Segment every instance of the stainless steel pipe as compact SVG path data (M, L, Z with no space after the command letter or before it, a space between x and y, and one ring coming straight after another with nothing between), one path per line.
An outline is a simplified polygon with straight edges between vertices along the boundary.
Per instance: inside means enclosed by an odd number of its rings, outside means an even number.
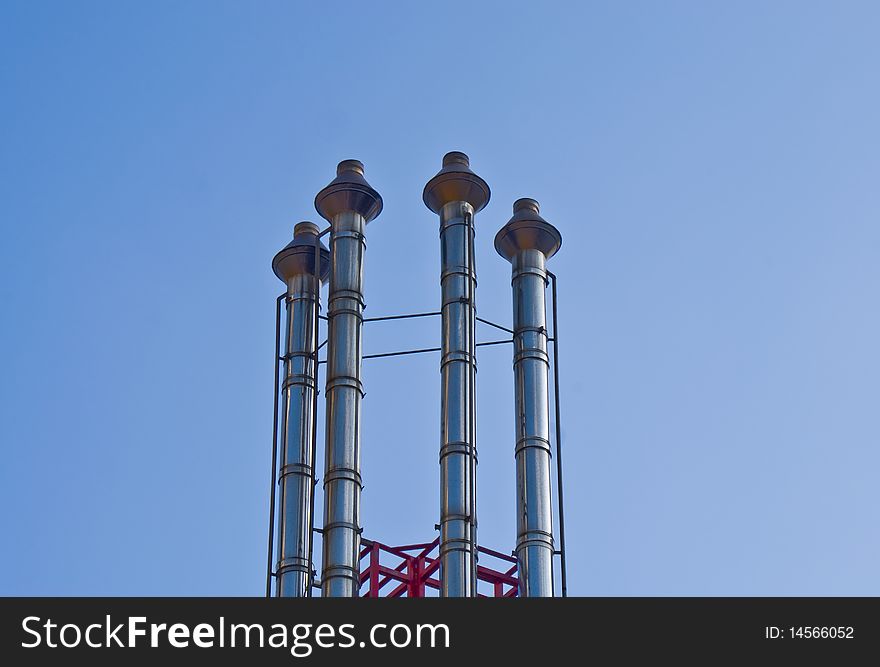
M495 237L495 250L512 263L516 437L517 535L516 552L518 564L519 594L523 597L553 597L553 565L554 543L552 525L551 481L551 455L549 425L549 362L547 342L545 291L547 284L546 261L558 251L562 242L560 233L540 216L538 202L532 199L519 199L513 204L514 215Z
M359 591L360 503L362 484L360 469L360 407L363 391L361 380L361 342L364 302L362 290L366 224L382 211L382 198L364 179L364 165L356 160L346 160L338 164L336 178L316 196L315 206L319 214L331 223L326 396L326 446L325 450L323 552L321 585L323 597L356 597Z
M440 526L440 561L441 597L471 597L476 595L477 553L476 530L476 466L477 462L475 410L476 360L475 335L476 315L475 300L476 278L474 258L474 215L489 202L490 191L485 181L470 170L467 154L451 152L444 156L441 171L426 184L423 195L426 206L440 217L442 319L441 332L441 369Z
M283 357L283 380L281 388L281 460L278 480L279 490L279 536L276 571L276 595L286 597L309 597L311 593L312 569L312 544L315 444L315 393L317 389L317 318L320 307L320 289L329 272L329 252L318 241L318 226L310 222L301 222L295 226L293 240L273 258L273 271L287 286ZM316 245L319 262L316 272Z

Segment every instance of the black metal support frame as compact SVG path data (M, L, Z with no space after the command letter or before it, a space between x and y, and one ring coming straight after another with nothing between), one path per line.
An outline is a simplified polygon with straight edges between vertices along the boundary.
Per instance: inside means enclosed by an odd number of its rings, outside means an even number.
M553 337L549 339L553 344L553 362L555 425L557 484L558 502L559 536L560 540L558 554L560 558L561 588L561 597L567 597L567 579L564 510L562 449L560 406L560 391L558 354L558 322L557 299L557 278L554 273L546 271L551 280Z
M555 433L559 531L559 549L553 553L560 557L561 587L562 597L567 597L567 580L564 511L562 451L558 347L557 276L551 272L546 271L551 283L552 305L552 336L547 339L553 343L552 363L554 386ZM281 365L287 363L286 355L281 356L281 304L287 297L287 291L276 298L275 326L274 399L272 458L266 587L266 597L271 597L271 580L277 576L272 564L275 538L278 448L279 397ZM318 359L318 353L326 343L326 339L315 348L316 371L316 387L314 393L312 428L312 440L316 440L317 431L318 397L319 393L317 379L319 367L327 361ZM364 355L362 359L375 359L436 352L442 351L440 347L434 347ZM440 311L364 318L364 322L374 322L440 316ZM329 226L315 238L315 277L320 297L320 238L330 232ZM475 317L477 321L513 335L513 330L480 317ZM513 338L476 343L476 347L492 346L513 343ZM316 475L312 490L312 515L310 519L310 528L313 534L322 532L314 527L314 490L318 480ZM315 300L316 335L319 331L318 322L327 318L320 315L320 298ZM314 470L317 445L313 450L312 470ZM313 563L313 541L309 559Z
M275 372L273 406L274 404L273 427L272 460L270 491L270 502L266 589L266 597L271 597L271 582L274 575L272 560L274 536L276 490L277 478L277 447L278 417L279 379L280 335L281 317L280 310L282 301L287 295L286 291L276 299L275 326L275 350L273 367Z

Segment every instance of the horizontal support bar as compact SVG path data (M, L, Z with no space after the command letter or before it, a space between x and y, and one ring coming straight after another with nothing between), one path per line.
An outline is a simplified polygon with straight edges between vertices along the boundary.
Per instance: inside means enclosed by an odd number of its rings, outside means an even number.
M442 348L425 348L423 349L418 349L394 352L363 355L362 359L371 359L388 357L409 355L433 352L439 352Z
M476 347L489 346L504 344L508 344L514 342L510 338L505 340L491 341L488 342L476 343Z
M442 315L439 311L435 312L430 312L410 314L396 315L385 316L368 318L364 318L363 322L373 322L393 320L417 318Z
M433 348L425 348L392 352L363 355L361 360L393 357L436 352L440 352L443 348L435 347ZM510 338L505 340L492 341L476 343L476 347L490 346L513 343ZM317 364L327 364L326 360L319 360ZM320 350L326 342L325 340L318 349Z
M483 318L478 317L474 318L478 321L493 327L511 334L515 333L513 330L497 324Z

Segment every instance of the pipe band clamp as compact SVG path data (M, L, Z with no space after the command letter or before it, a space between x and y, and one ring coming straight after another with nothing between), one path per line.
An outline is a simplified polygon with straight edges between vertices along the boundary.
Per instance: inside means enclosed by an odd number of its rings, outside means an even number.
M517 539L516 551L518 552L529 547L540 547L554 549L554 542L552 534L546 531L532 530L519 535Z
M317 386L317 382L315 377L311 375L295 374L287 377L282 383L282 391L295 386L299 386L314 390Z
M541 278L546 288L548 281L546 270L536 267L526 266L528 267L514 268L512 274L511 285L514 285L517 280L526 276L533 275Z
M528 449L539 449L545 451L548 455L552 457L552 452L549 439L541 436L533 435L518 438L515 447L515 456Z
M327 318L329 328L337 324L335 321L338 316L348 316L353 317L356 321L354 326L361 328L363 324L363 315L362 308L356 306L355 308L339 307L333 310L328 311Z
M309 478L313 478L313 470L311 464L296 462L294 463L289 463L282 466L280 470L279 485L286 476L297 475L304 476Z
M362 531L360 527L351 522L339 521L328 523L323 526L325 537L328 532L335 530L341 530L343 529L352 531L359 535ZM329 538L325 538L325 544L328 539Z
M333 579L341 578L354 581L355 585L355 592L359 589L360 584L359 579L359 569L345 565L331 565L324 568L322 574L322 581L326 583L328 580Z
M361 479L361 475L359 471L351 468L341 467L337 467L325 472L324 483L325 488L330 484L341 481L346 481L354 483L363 488Z
M441 462L446 457L455 454L461 454L469 457L472 456L477 461L477 453L476 446L470 444L466 442L450 442L441 446L439 456Z
M318 301L318 296L316 291L310 290L298 290L294 292L289 292L286 296L285 300L288 305L288 307L296 302L307 301L313 302Z
M468 524L476 523L469 514L447 513L441 517L440 524L441 528L445 527L444 524L455 522L464 522Z
M453 539L451 540L442 541L439 546L439 554L442 556L452 553L473 553L472 542L466 539Z
M365 302L362 293L355 290L350 290L342 289L336 291L328 297L328 317L330 317L335 313L342 311L355 311L356 314L360 314L359 309L365 309ZM341 306L337 305L337 302L342 300L354 301L355 306L351 307L347 305Z
M366 242L365 233L353 230L340 230L332 229L330 237L330 241L331 245L338 240L343 239L353 239L357 241L360 241L363 246L366 246Z
M474 281L476 286L477 278L475 269L471 268L469 271L467 266L459 265L451 266L446 267L441 270L440 278L441 286L445 279L457 276L464 276L466 279L469 278Z
M325 393L328 394L332 391L339 389L353 389L359 392L362 398L365 396L362 383L360 379L352 376L339 375L335 375L329 378L328 377L325 387Z
M294 351L290 351L280 358L287 361L291 360L298 357L302 357L309 358L313 356L314 352L305 350L296 350Z
M304 557L290 556L278 561L276 568L276 573L280 575L287 573L289 571L298 571L307 573L311 573L312 569L311 565L308 559Z
M447 363L458 361L468 363L470 363L475 356L471 351L458 349L460 350L454 350L448 351L441 356L441 367Z
M444 219L442 215L440 218L439 233L441 240L443 237L444 233L452 228L462 226L468 228L472 235L475 233L475 227L473 223L472 214L462 212L452 217Z
M519 350L514 353L513 362L514 366L521 362L528 360L534 360L539 361L549 366L549 356L547 352L539 348L527 348L525 349Z
M547 335L547 331L546 327L542 325L536 326L522 325L515 327L514 336L522 334L529 332Z
M469 317L474 318L476 317L476 310L475 305L471 302L467 296L461 295L454 295L447 299L443 299L441 306L441 315L445 317L454 317L445 311L452 306L463 306L465 311L471 309L474 313ZM457 315L462 319L466 319L470 316L466 311L465 313Z

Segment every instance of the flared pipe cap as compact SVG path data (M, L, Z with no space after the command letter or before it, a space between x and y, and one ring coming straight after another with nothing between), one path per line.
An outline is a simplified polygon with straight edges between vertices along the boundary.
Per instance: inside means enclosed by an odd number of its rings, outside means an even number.
M318 243L319 249L320 264L319 277L322 283L326 281L330 271L329 250L318 240L319 228L314 222L303 221L294 226L294 239L274 256L272 263L272 268L276 276L286 284L293 275L315 274L315 244Z
M562 244L562 238L560 233L556 228L541 217L539 213L539 205L536 200L528 198L517 199L513 206L513 216L495 236L494 245L496 250L501 256L510 261L522 250L533 249L539 250L549 259L559 250Z
M423 201L429 209L438 214L445 204L452 202L461 201L469 203L476 212L485 207L490 198L490 190L486 182L469 168L469 157L462 152L454 151L446 154L443 159L441 170L426 184L423 194Z
M382 210L383 204L381 196L364 178L364 166L360 161L351 159L340 162L337 167L337 177L318 193L315 199L315 208L320 215L329 221L340 212L353 211L364 217L367 223L376 218Z

